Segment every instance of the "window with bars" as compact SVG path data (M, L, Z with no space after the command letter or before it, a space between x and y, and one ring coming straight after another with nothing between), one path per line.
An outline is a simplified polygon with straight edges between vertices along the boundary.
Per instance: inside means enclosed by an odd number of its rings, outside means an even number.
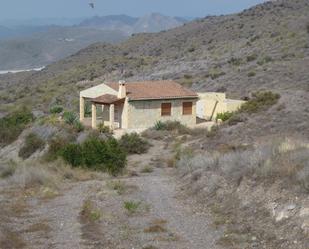
M162 103L161 106L161 116L171 116L171 108L172 104L170 103Z
M183 102L183 115L192 115L192 104L193 106L192 102Z

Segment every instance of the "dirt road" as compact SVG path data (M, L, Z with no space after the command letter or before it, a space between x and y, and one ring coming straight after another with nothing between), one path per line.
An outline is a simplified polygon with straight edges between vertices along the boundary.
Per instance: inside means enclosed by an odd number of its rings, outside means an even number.
M129 157L129 170L135 172L121 178L99 181L78 182L67 186L60 196L46 200L27 199L27 211L11 220L11 227L24 243L18 245L22 248L40 249L51 248L63 249L76 248L131 249L152 249L213 249L220 248L215 241L220 237L220 233L213 228L211 219L206 213L196 213L192 203L189 198L179 197L177 180L173 175L175 169L167 168L164 164L164 155L168 154L163 143L154 141L154 145L146 155L136 155ZM88 210L95 219L88 219L83 216L86 203L92 203L92 210ZM10 248L16 248L13 243ZM3 232L2 236L6 236Z

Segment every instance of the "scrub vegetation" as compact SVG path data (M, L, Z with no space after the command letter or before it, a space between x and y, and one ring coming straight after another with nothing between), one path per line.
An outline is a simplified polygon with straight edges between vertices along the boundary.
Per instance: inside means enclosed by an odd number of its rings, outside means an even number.
M18 137L28 124L32 122L34 118L32 114L28 109L22 108L22 109L15 111L12 113L0 119L0 146L2 147L11 143L18 138Z
M73 144L71 143L66 145L62 148L60 153L61 157L73 167L85 167L90 169L108 172L113 175L116 175L122 171L126 164L126 153L122 149L117 140L110 138L104 141L96 138L89 138L81 144Z

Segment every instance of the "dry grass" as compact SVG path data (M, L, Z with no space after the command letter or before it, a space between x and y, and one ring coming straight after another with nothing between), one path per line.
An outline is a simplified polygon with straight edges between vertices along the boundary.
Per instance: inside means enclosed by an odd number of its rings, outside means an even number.
M84 201L80 214L83 220L86 221L91 222L95 222L100 220L102 215L100 210L97 208L95 206L94 202L93 202L89 199L88 199Z
M128 184L127 185L125 181L115 180L113 181L108 181L107 183L107 187L112 190L117 191L115 192L119 195L123 195L126 194L131 193L139 188L136 185Z
M309 166L309 150L308 143L289 139L280 139L250 147L222 152L200 154L181 157L177 164L183 181L185 181L189 193L196 196L205 205L212 215L214 228L223 227L225 232L219 243L224 246L242 248L249 248L252 243L256 243L258 248L275 248L284 247L284 242L278 238L283 237L297 239L301 245L304 241L300 229L292 216L288 223L279 226L273 222L274 218L266 203L272 198L274 202L286 202L289 195L293 196L297 195L305 197L308 190L309 176L308 172ZM280 191L284 191L287 195L282 198ZM292 234L290 231L296 229Z
M177 162L175 158L176 157L173 157L166 160L167 167L168 166L170 168L174 168L175 167Z
M94 179L101 178L101 174L82 169L74 169L65 164L62 160L58 160L49 163L34 159L35 160L29 160L21 163L7 162L2 164L5 165L0 167L0 171L4 174L5 172L6 180L13 186L25 189L36 189L44 196L49 196L51 192L56 193L59 189L59 187L63 181L67 180L74 181L84 181Z
M0 238L0 242L1 248L6 249L21 249L26 248L26 243L20 235L19 233L15 232L12 231L8 229L5 229L1 232L3 232L2 236Z
M107 183L107 187L111 189L116 191L117 193L117 194L121 195L125 193L126 189L126 186L124 182L122 181L110 181L108 182Z
M167 231L166 228L162 227L164 226L158 225L152 225L144 229L144 232L147 233L162 233Z
M302 189L309 191L309 148L307 143L285 139L284 140L276 141L259 145L252 149L231 151L226 153L210 153L195 155L182 155L177 165L184 174L201 170L210 171L214 170L221 172L225 178L237 183L244 177L254 177L263 180L273 182L277 180L285 180L295 185L301 186ZM192 179L198 180L199 178L193 177Z
M142 168L140 172L143 173L152 173L153 172L153 168L149 166L146 166Z
M160 233L167 232L167 230L165 226L167 222L166 220L160 219L154 219L156 220L152 220L147 228L144 229L144 232L147 233Z
M157 249L159 248L151 245L143 247L143 249Z
M31 225L25 230L23 231L26 233L31 233L42 232L47 233L51 231L51 227L48 225L47 221L42 221Z

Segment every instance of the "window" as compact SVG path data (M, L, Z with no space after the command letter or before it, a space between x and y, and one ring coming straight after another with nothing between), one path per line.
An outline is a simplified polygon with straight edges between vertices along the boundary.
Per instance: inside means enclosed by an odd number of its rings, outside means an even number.
M183 102L183 115L192 115L192 102Z
M161 106L161 116L171 116L171 103L162 103Z

